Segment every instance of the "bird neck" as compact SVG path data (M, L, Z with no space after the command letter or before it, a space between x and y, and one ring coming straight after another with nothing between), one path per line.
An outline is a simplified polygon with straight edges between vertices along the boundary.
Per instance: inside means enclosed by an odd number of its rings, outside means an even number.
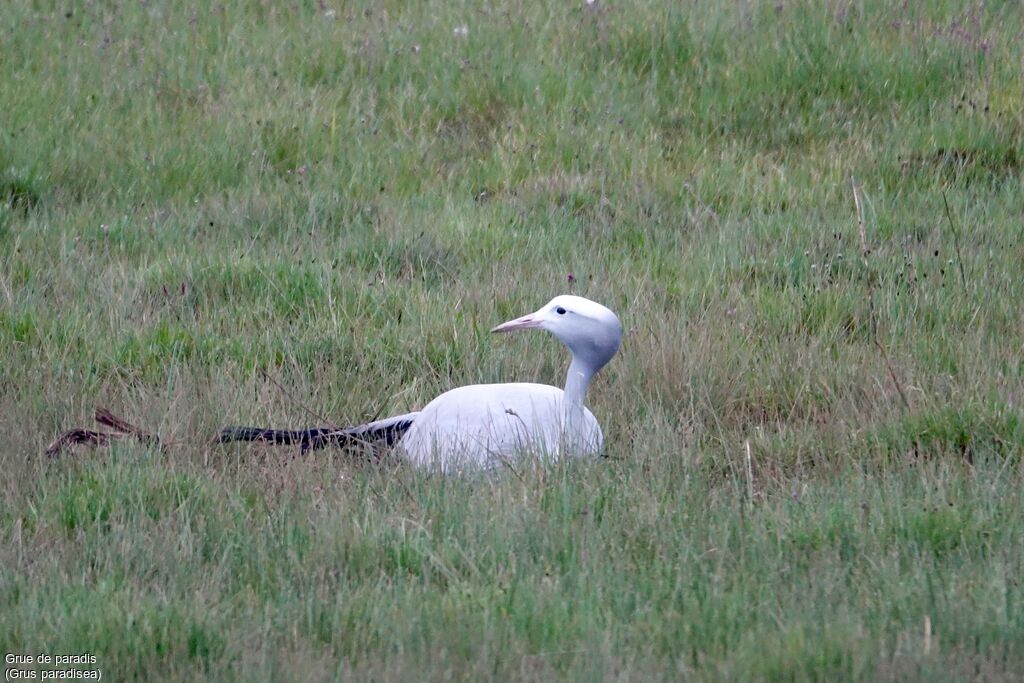
M574 354L567 375L564 393L566 403L572 407L582 409L585 397L590 381L595 373L592 367Z

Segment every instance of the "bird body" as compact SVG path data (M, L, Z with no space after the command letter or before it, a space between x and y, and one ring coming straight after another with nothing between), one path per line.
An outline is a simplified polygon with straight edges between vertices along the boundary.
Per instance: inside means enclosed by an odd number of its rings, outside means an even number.
M303 451L328 445L343 446L381 440L393 446L414 466L450 473L499 467L526 453L551 461L568 456L598 455L603 445L603 433L593 413L583 405L590 379L617 353L623 333L618 319L610 309L580 296L561 295L537 311L494 327L492 333L528 329L544 329L564 343L572 355L564 389L535 383L476 384L456 388L439 395L419 411L339 430L324 428L292 431L229 427L221 432L221 441L262 440L278 443L300 443Z
M599 453L603 443L603 436L596 418L588 408L567 403L563 389L548 385L529 383L506 383L463 386L441 394L421 410L397 445L413 465L424 467L439 467L445 471L496 468L525 453L553 461L565 454L582 456Z

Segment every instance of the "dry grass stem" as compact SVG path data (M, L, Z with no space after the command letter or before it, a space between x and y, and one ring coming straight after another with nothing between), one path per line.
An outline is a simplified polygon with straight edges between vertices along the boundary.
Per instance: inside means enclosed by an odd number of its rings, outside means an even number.
M959 231L952 216L945 191L943 190L941 194L944 205L945 215L951 229L954 239L954 244L957 260L958 268L963 289L966 293L967 287L966 278L961 251Z
M851 175L850 180L855 202L857 226L860 241L863 264L866 270L867 285L868 291L869 325L872 332L872 338L873 344L879 352L884 362L888 373L906 410L910 410L910 403L907 395L902 386L887 352L879 337L877 318L874 302L874 276L868 258L870 251L867 241L862 202L855 178Z

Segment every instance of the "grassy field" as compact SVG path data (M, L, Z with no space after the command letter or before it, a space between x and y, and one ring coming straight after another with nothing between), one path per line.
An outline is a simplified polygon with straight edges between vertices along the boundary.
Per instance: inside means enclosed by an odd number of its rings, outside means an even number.
M525 679L530 680L1020 680L1024 667L1024 16L1017 2L850 0L643 2L140 2L58 3L19 1L5 5L0 22L0 651L17 654L95 654L105 680ZM348 423L415 409L446 388L479 381L562 381L567 353L544 334L492 338L489 327L572 290L617 310L627 331L622 351L593 385L588 402L603 424L608 458L486 479L445 479L335 451L300 459L291 449L209 445L221 425ZM169 441L167 453L130 443L48 459L41 452L59 431L88 423L102 405Z

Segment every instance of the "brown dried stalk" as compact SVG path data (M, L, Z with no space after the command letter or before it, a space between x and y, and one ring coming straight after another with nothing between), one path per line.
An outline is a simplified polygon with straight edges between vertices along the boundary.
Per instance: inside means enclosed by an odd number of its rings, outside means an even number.
M46 450L46 456L55 457L65 450L76 444L84 444L94 447L107 447L113 439L124 438L126 434L113 434L81 428L74 428L63 433L50 443Z
M873 304L874 292L874 285L868 257L870 250L867 244L866 233L863 212L863 208L855 178L851 174L851 184L855 202L857 223L861 246L862 260L867 271L868 283L869 321L873 343L881 355L886 366L888 373L896 388L905 409L910 410L910 403L887 353L878 336L877 321Z
M160 447L162 451L167 452L158 437L116 416L108 410L101 408L96 408L94 420L100 424L114 430L114 432L102 432L78 427L64 432L47 446L46 455L50 457L55 457L72 446L79 444L84 444L93 447L107 447L115 440L126 438L134 438L147 445L155 445Z

